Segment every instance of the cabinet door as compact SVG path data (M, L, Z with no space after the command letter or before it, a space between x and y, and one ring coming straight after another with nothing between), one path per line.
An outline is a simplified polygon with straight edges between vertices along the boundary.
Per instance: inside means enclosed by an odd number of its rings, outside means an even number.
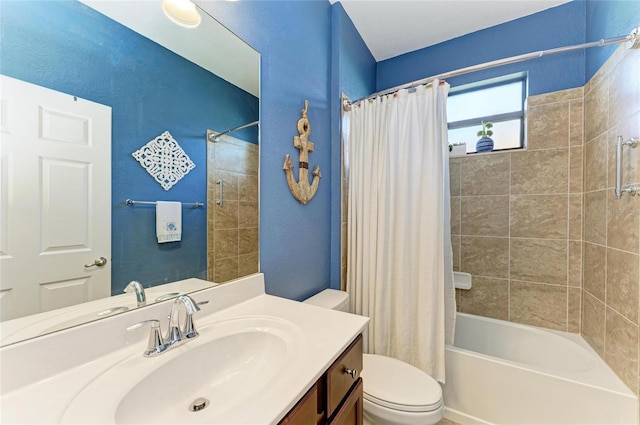
M313 425L322 423L325 418L322 406L321 399L319 396L321 384L319 380L296 405L292 409L287 415L278 425Z
M362 379L359 377L355 386L337 412L334 417L329 423L331 425L363 425L363 386Z

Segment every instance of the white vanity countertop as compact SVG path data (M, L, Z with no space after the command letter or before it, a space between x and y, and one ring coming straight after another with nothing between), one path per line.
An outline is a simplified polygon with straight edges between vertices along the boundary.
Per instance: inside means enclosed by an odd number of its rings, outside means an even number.
M113 351L96 356L85 356L74 368L51 369L51 374L27 379L23 386L20 380L21 369L27 370L39 366L28 361L23 364L9 364L29 352L27 346L5 357L0 349L2 373L10 367L12 372L6 387L0 387L0 423L116 423L115 412L118 403L137 382L150 372L146 369L147 362L166 363L192 348L205 343L217 324L238 318L263 317L280 319L296 328L296 347L294 359L287 366L285 371L266 388L262 388L252 394L248 402L209 418L198 413L205 424L276 424L297 402L342 352L362 331L368 322L367 318L322 308L264 294L263 276L258 274L215 288L207 289L192 295L195 300L227 298L219 303L210 302L193 318L202 336L154 358L143 358L142 353L146 345L147 331L143 331L144 337L115 347ZM110 319L118 322L115 329L123 328L140 320L140 313L128 319L126 313ZM153 319L171 307L170 303L147 310L147 319ZM91 344L91 338L98 338L94 332L88 340L86 332L92 332L89 324L75 330L85 330L77 336L85 344ZM87 396L101 401L84 412L77 408ZM234 293L232 284L248 296ZM119 377L114 383L104 378L112 376ZM68 408L74 404L74 414L69 415ZM262 293L254 289L262 285ZM73 344L73 351L82 345ZM43 349L37 343L33 349ZM247 290L247 282L254 288ZM4 394L4 388L9 388L10 392Z

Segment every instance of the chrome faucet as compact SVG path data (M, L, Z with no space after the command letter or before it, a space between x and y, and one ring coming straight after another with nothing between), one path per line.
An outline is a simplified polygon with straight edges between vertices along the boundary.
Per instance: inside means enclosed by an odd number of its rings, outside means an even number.
M181 295L174 301L169 318L169 324L165 340L168 344L173 345L180 342L197 337L198 335L194 325L192 315L201 309L198 305L192 298L187 295ZM186 314L184 326L180 329L180 312L183 306Z
M146 305L146 297L144 289L141 283L137 281L131 281L125 288L123 292L128 293L135 292L136 296L137 303L137 307L141 307Z
M137 329L148 323L151 325L151 333L149 337L147 348L143 356L150 357L164 353L171 348L198 336L193 320L193 313L199 311L200 307L192 298L187 295L181 295L174 301L169 318L169 324L166 336L163 338L160 331L160 324L158 320L146 320L135 324L127 328L127 331L132 331ZM184 326L180 328L180 313L184 306L186 316ZM206 301L200 304L208 303Z

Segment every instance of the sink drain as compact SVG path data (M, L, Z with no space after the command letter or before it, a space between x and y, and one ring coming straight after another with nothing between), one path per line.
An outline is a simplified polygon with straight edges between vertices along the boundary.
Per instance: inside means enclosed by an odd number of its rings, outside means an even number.
M200 397L193 401L189 407L189 411L196 412L205 409L209 404L210 403L207 399Z

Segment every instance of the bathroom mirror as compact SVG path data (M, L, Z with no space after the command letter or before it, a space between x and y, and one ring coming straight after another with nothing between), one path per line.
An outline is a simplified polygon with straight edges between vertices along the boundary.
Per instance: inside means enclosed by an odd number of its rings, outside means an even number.
M3 145L0 166L0 298L1 338L10 323L36 323L40 335L137 308L135 294L122 294L129 281L138 280L147 291L147 304L201 288L204 280L216 284L259 271L258 236L258 125L225 135L216 143L206 142L207 128L219 133L259 120L259 54L200 8L201 24L195 28L179 27L163 14L160 0L132 1L57 1L3 2L0 26L1 75L17 81L19 95L10 96L4 79L0 114ZM18 132L13 101L33 91L36 104L41 90L74 106L96 105L108 124L75 112L70 113L61 106L40 107L38 137L67 146L86 136L91 147L106 138L109 149L89 166L76 166L82 161L57 158L57 148L51 145L39 162L48 175L37 168L31 174L36 181L63 182L58 188L17 189L15 183L25 180L13 172L19 168L5 142ZM195 166L166 191L132 154L167 131ZM158 244L155 201L182 201L180 241ZM73 185L101 168L111 177L85 189L79 199ZM66 267L57 254L75 251L74 266ZM79 268L79 275L69 279L57 276L59 269ZM39 263L19 259L20 250L34 251ZM28 295L17 294L16 284L29 284ZM99 232L107 247L97 249L95 241ZM16 248L32 238L36 242L33 248ZM85 208L82 196L100 202ZM101 285L91 283L95 275L102 278ZM93 135L104 126L107 134ZM127 198L141 203L127 204Z

